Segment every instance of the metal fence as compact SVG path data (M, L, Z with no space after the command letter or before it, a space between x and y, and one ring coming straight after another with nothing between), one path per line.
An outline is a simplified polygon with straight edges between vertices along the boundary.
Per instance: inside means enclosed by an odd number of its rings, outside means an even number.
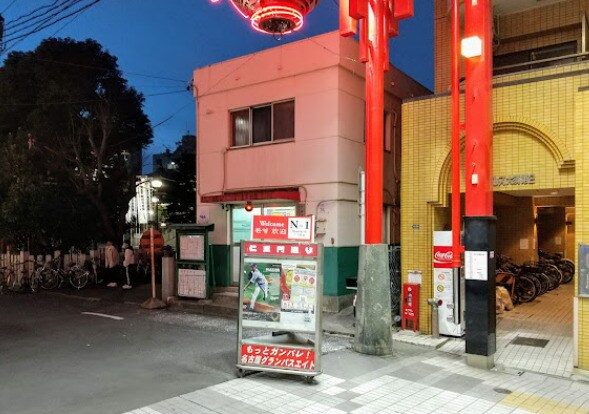
M394 323L398 323L401 319L401 251L399 246L390 245L388 249L389 267L390 283L391 305L392 318Z

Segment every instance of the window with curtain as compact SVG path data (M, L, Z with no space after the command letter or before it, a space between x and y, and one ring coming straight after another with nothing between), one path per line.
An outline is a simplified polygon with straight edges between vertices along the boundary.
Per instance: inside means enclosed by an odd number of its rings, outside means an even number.
M294 139L294 100L290 100L254 106L247 108L236 110L230 112L232 125L231 134L232 146L245 146L263 143L268 143L283 140Z

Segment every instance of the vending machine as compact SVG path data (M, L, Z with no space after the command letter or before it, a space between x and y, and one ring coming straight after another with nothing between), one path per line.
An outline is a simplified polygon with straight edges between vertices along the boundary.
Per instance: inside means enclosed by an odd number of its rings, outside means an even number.
M452 266L452 231L435 231L433 235L433 279L434 299L441 301L438 311L439 331L441 335L460 337L464 335L465 331L464 304L465 300L464 279L460 272L455 272Z

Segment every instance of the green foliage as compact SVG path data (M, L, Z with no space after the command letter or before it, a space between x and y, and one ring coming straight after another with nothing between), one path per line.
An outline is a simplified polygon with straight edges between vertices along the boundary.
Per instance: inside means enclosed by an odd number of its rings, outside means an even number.
M94 40L79 41L52 38L44 41L32 52L16 52L10 54L0 69L0 158L2 162L0 182L0 238L24 246L31 243L49 247L82 246L93 240L120 239L125 229L124 215L134 191L135 176L141 172L141 149L151 142L152 134L150 123L142 108L143 96L128 85L118 69L116 58L109 54Z

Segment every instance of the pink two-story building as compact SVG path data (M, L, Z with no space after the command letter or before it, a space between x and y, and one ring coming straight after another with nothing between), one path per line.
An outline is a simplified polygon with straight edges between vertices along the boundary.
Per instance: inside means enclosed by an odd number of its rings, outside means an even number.
M197 220L199 224L215 224L215 231L209 236L213 247L214 276L216 286L238 285L239 281L239 242L250 237L250 218L252 214L314 215L316 221L315 240L325 246L324 308L335 312L351 302L345 279L356 277L361 236L359 171L364 168L365 66L358 59L358 43L352 39L340 37L336 31L319 36L284 45L195 70L193 78L197 105ZM386 77L385 103L383 217L384 243L399 244L399 209L401 105L403 99L429 94L427 89L392 66ZM250 213L243 207L250 201L254 208Z

